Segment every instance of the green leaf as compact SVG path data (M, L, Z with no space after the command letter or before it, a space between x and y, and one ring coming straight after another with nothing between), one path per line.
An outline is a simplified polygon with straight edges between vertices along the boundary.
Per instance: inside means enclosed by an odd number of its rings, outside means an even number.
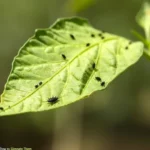
M143 52L143 44L139 42L132 43L128 40L124 38L94 29L85 19L74 17L75 18L58 19L54 25L47 29L36 30L35 35L26 42L20 50L13 62L13 67L7 82L3 93L1 96L1 107L0 115L8 115L27 112L34 112L47 110L63 106L84 98L96 91L105 89L112 80L122 72L137 61L141 56ZM47 103L48 99L55 96L59 99L54 103Z
M137 23L144 29L147 40L149 40L150 42L150 3L146 2L142 5L142 6L136 17Z
M67 2L68 8L69 10L70 8L73 12L78 13L84 10L89 8L91 6L96 3L96 0L74 0Z

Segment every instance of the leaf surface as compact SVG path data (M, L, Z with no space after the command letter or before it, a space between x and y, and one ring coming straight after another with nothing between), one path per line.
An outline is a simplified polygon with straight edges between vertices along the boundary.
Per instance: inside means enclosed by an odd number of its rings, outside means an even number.
M1 96L0 111L0 115L8 115L29 112L34 112L52 109L55 108L60 107L84 98L96 91L105 89L113 79L137 61L143 55L143 44L140 42L131 42L127 39L95 29L84 19L75 17L73 18L59 19L50 27L46 29L39 29L35 31L35 35L26 42L20 50L13 62L12 70L9 76L3 93ZM49 99L53 97L56 98Z

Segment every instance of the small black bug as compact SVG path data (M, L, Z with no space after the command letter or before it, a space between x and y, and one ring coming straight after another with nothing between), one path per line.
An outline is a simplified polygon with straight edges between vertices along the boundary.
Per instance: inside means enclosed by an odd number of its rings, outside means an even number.
M65 61L66 59L66 57L63 53L62 56Z
M87 47L90 46L90 43L87 43L86 45Z
M70 36L74 41L75 39L74 35L70 34Z
M102 33L97 34L101 37L102 37Z
M105 39L105 37L103 36L101 36L101 39Z
M54 104L58 102L59 101L58 97L52 97L48 99L47 102L53 105Z
M39 85L42 85L42 82L39 82Z
M101 86L105 86L105 82L103 82L102 81Z
M99 77L95 77L96 80L100 82L101 80L101 78Z
M95 69L95 63L93 63L92 66L93 69Z
M38 85L35 85L35 88L38 88Z
M4 108L2 107L0 107L0 111L1 109L3 112Z
M91 37L95 37L95 35L93 34L91 34Z

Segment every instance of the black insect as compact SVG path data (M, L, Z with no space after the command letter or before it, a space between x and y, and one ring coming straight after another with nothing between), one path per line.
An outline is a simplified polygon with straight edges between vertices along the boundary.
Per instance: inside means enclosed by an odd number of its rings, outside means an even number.
M63 53L62 56L65 61L66 59L66 57Z
M97 34L101 37L102 37L102 33Z
M0 111L1 109L3 112L4 108L2 107L0 107Z
M95 35L93 34L91 34L91 37L95 37Z
M75 39L74 35L70 34L70 36L74 41Z
M101 78L99 77L95 77L96 80L100 82L101 80Z
M96 66L94 62L92 65L93 70L94 68L95 70L95 66Z
M103 82L102 81L101 86L105 86L105 82Z
M103 36L101 36L101 39L105 39L105 37Z
M58 102L59 101L58 97L52 97L48 99L47 102L53 105L54 104Z
M35 84L35 88L38 88L40 86L36 85Z
M90 46L90 43L87 43L86 45L87 47Z
M125 48L127 51L128 47L128 46L126 46Z
M42 85L42 82L39 82L39 85Z

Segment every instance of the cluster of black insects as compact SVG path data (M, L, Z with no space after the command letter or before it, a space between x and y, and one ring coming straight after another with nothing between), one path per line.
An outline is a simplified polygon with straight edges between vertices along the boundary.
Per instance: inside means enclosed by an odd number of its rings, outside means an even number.
M54 104L58 102L59 100L59 98L55 96L54 97L48 98L47 102L51 104ZM70 34L70 37L72 40L76 40L75 36L72 34ZM99 33L98 35L102 38L100 39L102 39L106 38L102 35L104 34ZM61 54L62 57L65 61L66 59L66 55L65 54ZM97 81L101 81L101 78L100 77L96 77L96 79ZM101 86L105 86L105 82L101 82ZM92 68L95 69L95 63L93 63ZM87 43L86 45L87 47L90 46L90 43ZM91 37L95 37L95 34L91 34ZM36 88L38 88L38 85L36 85ZM103 33L104 33L104 32L103 31Z
M48 98L47 102L53 105L54 104L58 102L59 100L59 98L55 96L54 97ZM103 80L99 77L95 77L95 80L99 81L97 82L101 82L100 85L104 87L105 85L105 81L101 81ZM97 35L101 37L101 39L105 39L105 37L104 37L102 33L103 33L105 32L103 30L101 34L100 32L99 34ZM76 40L75 36L72 34L70 34L70 36L72 40ZM64 60L66 60L66 58L65 54L63 54L61 55ZM96 66L94 62L92 65L93 70L94 69L96 69L96 67L94 66ZM95 34L91 34L91 37L94 38L95 36ZM87 47L90 46L90 43L87 43L86 45ZM132 44L132 40L131 42L130 40L129 45ZM126 46L125 49L128 49L128 46ZM38 84L40 85L43 83L41 82ZM39 85L36 85L36 89L38 86Z
M129 49L129 45L133 44L132 43L132 41L130 41L128 45L128 46L125 47L126 51L127 50Z
M38 88L41 84L42 86L42 82L39 82L39 84L35 85L35 88Z
M59 98L55 96L54 97L48 98L47 102L53 105L54 104L58 102L59 100ZM101 81L103 80L99 77L95 77L95 80L99 81L97 82L101 82L100 85L104 87L105 85L105 81ZM102 40L106 38L104 37L102 33L103 33L105 32L103 31L101 31L103 32L98 34L99 38L100 36ZM76 40L75 36L72 34L70 34L70 38L73 40ZM41 84L42 86L42 82L39 82L39 84L35 85L35 88L38 88ZM65 61L66 59L66 58L65 54L61 54L62 57ZM92 65L93 70L94 69L96 69L95 66L96 66L94 62ZM91 37L94 38L95 36L95 34L91 34ZM88 43L87 42L86 47L90 46L90 43ZM130 46L126 46L125 49L127 50L129 47ZM0 107L0 110L4 110L4 108L2 107ZM132 40L131 42L130 40L129 45L132 44Z
M100 82L102 83L100 85L104 87L105 86L105 82L100 79L102 78L98 77L95 77L95 81L96 79L99 83ZM96 69L95 66L96 66L94 62L92 65L93 70L94 69Z
M56 103L59 101L59 98L55 96L54 97L48 98L47 102L51 104L55 104ZM102 82L99 84L104 87L105 85L105 81L102 81L100 77L95 77L95 81L96 79L98 82ZM76 40L75 36L72 34L70 34L70 38L73 40ZM100 39L105 39L105 38L102 33L97 34L102 38ZM64 60L66 60L66 58L65 54L63 54L61 55ZM96 69L95 66L96 66L94 62L92 65L93 70L94 69ZM39 88L37 87L43 83L41 82L40 82L39 85L34 86L37 88ZM95 34L91 34L91 37L94 38L95 36ZM90 43L87 43L86 45L87 47L90 46ZM129 44L133 43L131 41L130 40ZM124 49L128 49L128 45L127 47ZM104 34L104 31L103 32Z
M54 96L56 97L52 97L47 100L48 103L53 104L57 103L59 101L58 97ZM72 34L70 34L70 36L72 40L76 40L75 36ZM101 38L102 39L106 38L100 33L98 34ZM65 61L66 60L66 56L63 54L62 53L62 57ZM94 78L98 81L101 81L101 78L99 77ZM105 86L105 82L101 82L101 86ZM92 66L93 69L95 69L95 63L93 63ZM87 47L90 46L90 43L87 43L86 45ZM95 34L91 34L91 37L95 37Z

